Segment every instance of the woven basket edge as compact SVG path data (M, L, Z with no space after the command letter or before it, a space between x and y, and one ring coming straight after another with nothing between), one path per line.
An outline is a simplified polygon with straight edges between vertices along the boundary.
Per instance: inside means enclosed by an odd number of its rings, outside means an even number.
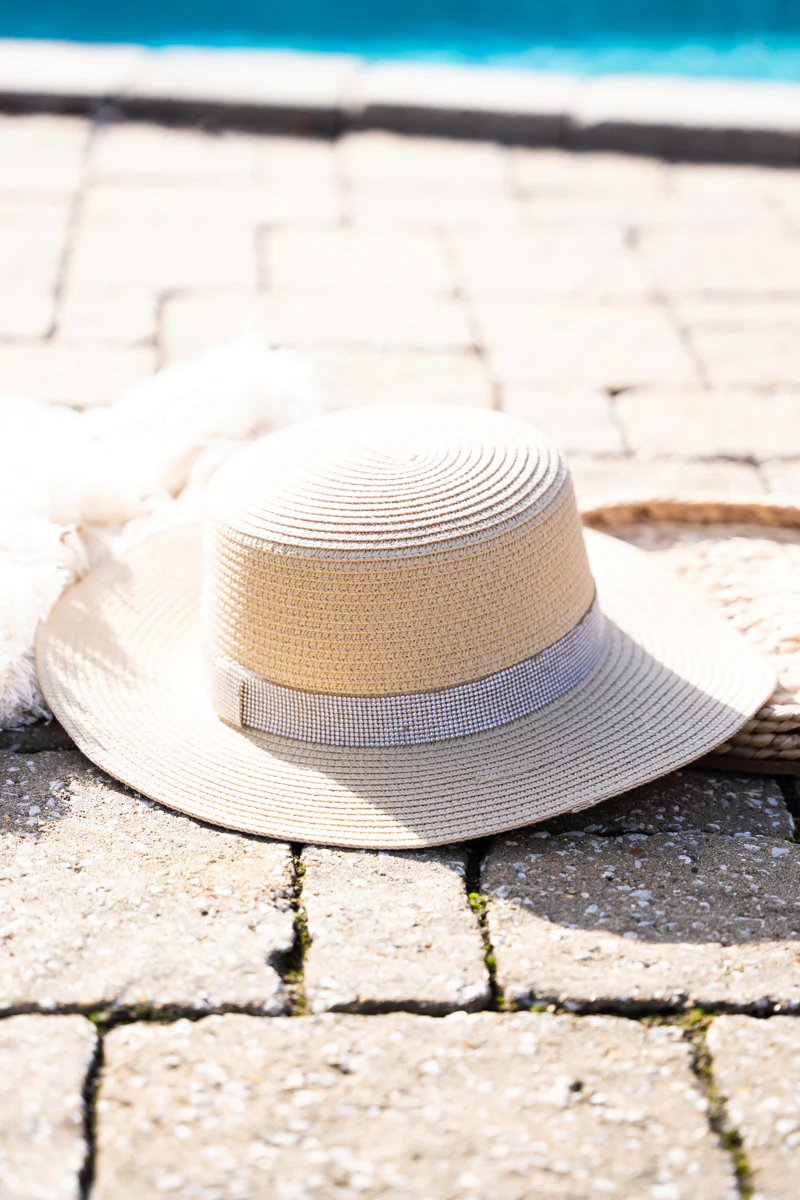
M788 497L777 495L760 496L744 495L717 499L704 495L687 495L683 497L654 497L635 500L623 499L581 509L581 517L585 526L600 529L612 526L668 521L691 524L734 524L743 523L775 527L800 528L800 500L797 496Z

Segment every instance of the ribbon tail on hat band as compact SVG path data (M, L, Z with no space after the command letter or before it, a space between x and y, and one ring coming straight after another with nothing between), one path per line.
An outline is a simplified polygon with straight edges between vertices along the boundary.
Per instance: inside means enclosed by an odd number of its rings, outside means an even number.
M305 692L277 685L223 656L215 655L209 661L213 702L218 715L232 725L306 742L345 747L382 747L431 743L481 732L511 722L553 702L583 680L599 662L605 642L605 621L596 598L584 616L563 638L528 659L482 679L436 691L376 697L334 695Z

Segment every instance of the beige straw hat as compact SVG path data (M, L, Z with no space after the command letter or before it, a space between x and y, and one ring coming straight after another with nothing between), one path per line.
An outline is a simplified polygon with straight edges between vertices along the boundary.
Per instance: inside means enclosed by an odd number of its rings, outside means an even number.
M662 498L602 505L582 514L584 523L633 544L692 583L774 667L778 682L771 696L742 728L703 759L703 764L721 769L765 771L774 774L800 774L800 508L788 501L743 496L727 500Z
M230 459L210 486L204 528L188 524L154 535L70 588L38 632L37 659L41 685L52 710L83 751L100 767L151 798L218 825L286 839L363 847L412 847L477 837L590 805L687 763L733 736L772 693L775 674L762 658L682 582L621 541L581 527L569 474L560 455L529 426L500 414L438 406L343 412L279 432Z

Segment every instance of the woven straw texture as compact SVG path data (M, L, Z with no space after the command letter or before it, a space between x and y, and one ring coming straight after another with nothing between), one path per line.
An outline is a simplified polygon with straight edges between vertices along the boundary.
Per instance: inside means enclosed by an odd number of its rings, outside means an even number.
M771 505L745 499L730 503L662 501L597 509L583 515L585 521L641 549L680 574L711 601L761 654L773 664L779 682L771 697L741 729L712 752L721 766L728 762L732 770L755 765L800 772L800 509L787 505Z
M294 468L262 482L263 461L250 460L212 496L205 541L196 525L170 530L137 545L120 562L105 564L68 592L38 632L37 663L44 694L69 733L96 764L146 795L212 823L280 838L350 846L411 847L477 837L592 804L683 765L731 737L770 695L775 678L761 657L681 581L623 542L589 531L586 538L591 574L585 573L581 532L569 481L560 458L527 427L493 414L406 408L395 413L390 436L342 434L336 453L299 454ZM392 675L376 668L372 636L391 627L372 620L371 604L381 605L380 577L392 582L420 561L439 568L449 603L436 609L491 646L482 661L503 664L508 650L502 635L505 619L529 606L536 635L559 629L575 588L594 578L608 633L600 660L584 681L541 710L484 732L424 745L358 748L320 745L232 727L216 717L203 668L210 635L214 649L237 628L242 601L261 619L253 594L264 590L257 573L221 582L220 545L250 550L291 564L303 575L310 561L324 571L334 597L341 568L364 570L360 620L346 623L351 646L349 671L336 678L329 654L324 678L356 693L367 679L379 689L402 677L403 644L394 646ZM395 636L413 641L419 624L430 661L413 649L406 654L425 687L459 662L450 633L436 641L424 579L414 575L415 604L404 610ZM314 644L322 629L345 645L330 616L318 614L298 590L294 655L283 658L292 687L316 679ZM492 567L512 536L532 564L529 577L503 576ZM460 590L476 557L485 564L485 596ZM390 482L370 488L374 468L363 446L378 444ZM344 424L325 417L324 437L312 430L316 443L335 442ZM565 560L575 564L561 592L551 577ZM296 480L307 494L315 470L318 494L304 511ZM293 451L287 437L280 455L289 462ZM481 598L480 631L471 607ZM384 504L380 492L404 498ZM386 513L370 515L380 501Z
M333 695L390 696L444 688L482 678L525 660L564 636L586 613L594 594L572 487L561 458L545 442L532 440L518 423L491 413L460 420L456 430L452 411L424 410L409 432L406 415L348 412L335 419L289 429L254 446L217 473L207 505L207 546L211 584L206 603L208 649L281 686Z

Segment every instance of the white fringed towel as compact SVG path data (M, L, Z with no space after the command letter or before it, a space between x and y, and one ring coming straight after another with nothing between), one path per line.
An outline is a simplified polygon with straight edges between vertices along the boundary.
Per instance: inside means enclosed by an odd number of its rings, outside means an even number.
M67 586L122 542L126 544L162 525L194 515L203 487L221 461L244 442L312 414L318 409L307 364L290 351L270 349L250 336L208 351L193 362L169 367L107 407L82 411L28 400L0 397L0 729L20 726L48 714L36 681L33 652L34 630Z

